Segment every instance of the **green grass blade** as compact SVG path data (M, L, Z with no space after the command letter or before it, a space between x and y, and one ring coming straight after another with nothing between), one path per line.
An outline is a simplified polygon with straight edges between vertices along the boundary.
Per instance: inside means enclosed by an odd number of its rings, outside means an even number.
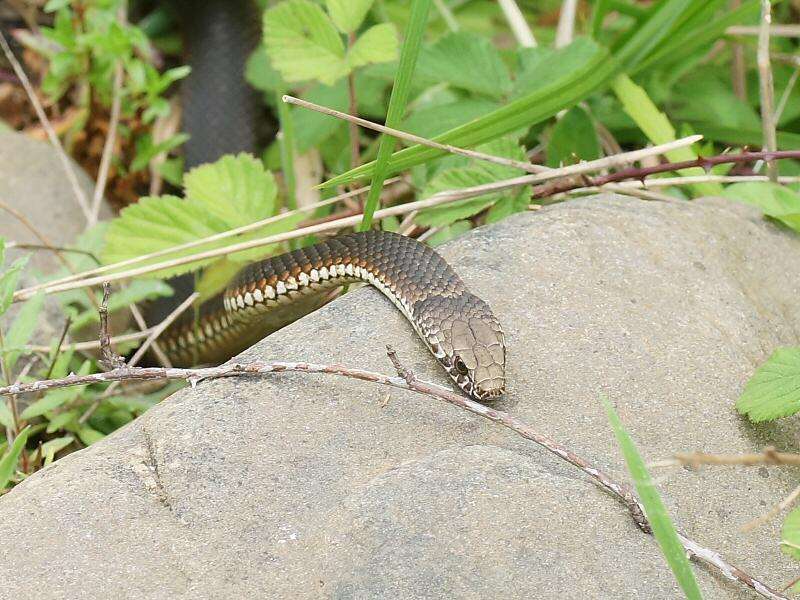
M392 90L387 113L386 126L396 128L401 124L405 111L410 92L412 76L421 47L431 0L413 0L409 21L401 51L397 75ZM395 147L396 139L383 133L381 137L370 189L364 209L364 216L357 230L364 231L371 227L374 212L379 202L383 184L387 174L389 161Z
M586 38L575 41L577 51L586 53L586 59L579 68L558 78L490 113L435 137L437 142L464 147L469 147L491 141L519 129L529 127L554 115L562 109L571 107L597 90L609 84L617 70L616 63L605 49ZM444 155L444 151L422 146L413 146L393 154L387 168L387 176ZM373 175L375 167L375 161L349 171L322 184L322 188L339 185Z
M760 0L749 0L736 9L714 18L704 21L700 26L696 27L694 21L691 28L682 29L677 35L672 36L653 52L633 70L631 74L640 72L650 67L662 69L668 64L677 64L685 61L700 48L711 43L723 35L726 29L731 26L755 21L759 15L760 7Z
M622 104L623 108L652 143L656 145L667 143L676 140L676 131L665 114L661 112L642 87L638 86L626 75L622 74L617 77L612 84L612 88ZM697 158L691 148L684 147L668 152L667 157L674 162L688 161ZM722 185L711 183L703 183L692 186L693 191L700 195L714 195L722 192ZM682 169L681 174L687 176L704 174L703 168Z
M30 431L30 426L26 426L16 437L11 447L0 460L0 489L4 489L13 475L21 454L27 441Z
M665 38L671 32L673 25L683 17L687 9L691 8L693 0L669 0L657 8L651 17L634 29L635 33L625 40L624 44L615 51L615 57L625 72L635 69Z
M624 428L616 412L608 399L602 396L602 401L634 482L655 537L677 581L689 600L701 600L702 596L682 544L647 470L646 466L630 436Z

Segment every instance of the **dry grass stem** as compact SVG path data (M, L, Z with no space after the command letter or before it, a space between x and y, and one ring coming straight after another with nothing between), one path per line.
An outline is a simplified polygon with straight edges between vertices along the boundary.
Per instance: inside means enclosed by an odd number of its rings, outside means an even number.
M387 134L402 140L444 151L450 153L505 166L517 168L530 173L538 173L547 170L547 168L527 162L500 157L441 143L406 132L382 125L321 105L288 95L283 95L283 101L292 104L346 121L378 132Z
M123 77L124 73L121 61L115 63L111 111L108 132L105 139L96 183L93 194L90 218L87 221L87 228L97 223L106 186L111 160L113 155L120 115Z
M459 32L460 27L452 11L444 0L433 0L434 5L444 20L451 32Z
M757 62L759 74L760 96L763 137L763 146L765 151L770 152L777 150L777 140L774 105L774 88L769 49L770 39L771 5L770 0L761 0L761 20L759 30L757 56ZM778 174L777 166L774 160L767 162L767 174L772 182L776 182Z
M516 40L521 47L536 47L537 43L533 33L520 9L514 0L497 0L500 6Z
M112 345L116 345L124 343L133 342L147 338L152 331L152 327L142 331L126 334L111 337L109 341ZM99 350L100 346L98 339L91 341L67 343L63 346L65 350L72 350L78 352L85 352ZM27 353L38 352L47 353L51 351L51 347L43 345L27 345L22 347L22 350Z
M772 37L800 37L800 25L784 24L777 24L768 26L768 35ZM737 35L748 36L761 34L761 26L748 26L741 25L728 27L724 32L728 35Z
M555 38L555 48L561 48L568 45L573 41L577 4L577 0L563 0L562 3Z
M787 103L800 75L800 65L798 65L788 81L774 114L773 120L777 128L777 126L784 111Z
M546 181L569 175L581 174L618 165L627 164L648 156L660 155L674 148L690 145L703 137L695 135L662 145L556 169L550 169L543 173L529 175L461 189L442 191L428 198L375 211L375 219L406 214L412 211L479 196L489 193L526 185L540 181ZM52 282L20 290L14 294L14 301L24 300L40 289L48 294L98 285L106 281L110 282L151 273L176 266L187 264L240 251L278 243L305 236L357 225L361 219L361 213L351 216L299 229L203 252L111 274L58 284ZM119 265L110 265L103 269L119 268Z
M91 212L87 198L78 181L77 176L42 106L22 66L14 55L1 30L0 33L0 46L3 52L23 86L42 126L45 131L50 142L56 150L77 202L87 221L91 220Z
M151 331L138 307L134 303L129 307L140 331L148 331L148 339L152 337L151 347L156 358L162 366L168 367L172 367L171 362L157 341L157 336L150 336Z
M764 514L748 522L741 527L741 531L748 532L768 522L777 516L777 515L786 510L794 504L800 496L800 486L798 486L786 497Z
M202 246L209 243L259 229L267 225L294 215L313 211L317 208L335 203L351 197L356 196L369 190L369 185L361 188L312 204L243 226L200 239L122 261L88 270L76 275L72 275L33 286L22 291L29 293L55 285L78 280L91 275L97 275L163 256L169 255L179 251ZM386 185L404 181L401 177L396 177L385 182Z

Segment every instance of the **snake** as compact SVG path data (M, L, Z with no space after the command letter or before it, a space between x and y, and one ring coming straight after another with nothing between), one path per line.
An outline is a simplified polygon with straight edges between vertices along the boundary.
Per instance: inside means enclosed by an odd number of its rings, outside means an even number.
M354 282L368 283L384 294L406 318L433 355L459 388L471 398L484 402L503 396L506 388L506 348L503 330L488 304L469 291L461 279L445 259L426 244L409 237L390 232L373 230L339 235L306 247L251 263L241 269L222 292L202 303L194 315L188 313L169 327L159 341L174 366L221 362L320 305L327 290Z

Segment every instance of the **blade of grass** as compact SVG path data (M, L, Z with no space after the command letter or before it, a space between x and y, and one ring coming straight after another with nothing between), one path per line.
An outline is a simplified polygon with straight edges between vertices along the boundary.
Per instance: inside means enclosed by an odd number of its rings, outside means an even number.
M490 113L433 138L436 142L462 147L470 147L496 139L511 132L534 125L575 104L609 83L617 70L615 61L609 56L608 51L588 40L584 39L575 41L591 47L592 54L581 67L540 87L536 90ZM444 155L445 151L419 146L413 146L395 153L391 158L386 175L393 174L421 163ZM330 187L373 175L376 162L371 162L322 183L321 187Z
M602 401L618 442L625 458L627 466L639 495L655 537L677 581L689 600L701 600L702 596L685 552L683 545L671 520L650 477L644 462L637 450L633 440L625 429L609 400L603 396Z
M625 111L633 120L650 141L655 144L664 144L676 139L675 130L666 115L660 111L644 89L636 84L626 74L620 74L612 84L612 89L622 104ZM697 157L690 147L683 147L668 152L667 156L671 162L679 162L693 160ZM714 183L699 183L692 186L693 191L700 195L713 195L721 193L723 187ZM684 169L681 174L686 176L703 175L703 169L699 168Z
M0 461L0 490L4 489L13 475L21 454L27 441L28 436L30 432L30 426L27 426L18 434L10 448Z
M401 125L410 92L412 76L421 47L430 6L430 0L413 0L409 21L401 51L397 75L392 90L387 112L386 125L395 128ZM371 227L374 213L379 202L384 180L387 176L389 160L394 150L396 139L383 133L381 137L371 186L364 209L364 216L357 230L364 231Z

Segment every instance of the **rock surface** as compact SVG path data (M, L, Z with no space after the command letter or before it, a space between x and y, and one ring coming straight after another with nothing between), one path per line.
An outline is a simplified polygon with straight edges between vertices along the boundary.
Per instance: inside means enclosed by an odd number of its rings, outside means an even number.
M56 246L68 246L85 230L86 220L78 204L57 152L49 143L37 140L16 132L0 133L0 199L24 215ZM15 218L5 212L0 212L0 236L10 241L38 244L42 243ZM60 266L51 253L44 251L33 253L31 264L37 268L49 272ZM81 188L90 203L94 188L93 182L79 166L71 161ZM101 206L100 218L110 218L111 210L104 202Z
M210 381L180 392L112 436L37 473L0 500L0 593L20 598L220 598L313 597L336 598L681 598L653 539L638 532L623 508L575 469L505 429L429 398L340 378L287 374L268 378ZM674 451L745 452L771 444L797 452L797 417L755 428L736 415L732 405L749 375L778 346L800 342L800 241L764 221L752 209L715 200L664 203L601 195L519 215L450 244L441 250L473 290L491 304L508 334L510 392L499 405L624 480L624 465L598 398L604 392L613 402L647 460L669 457ZM796 482L780 469L721 469L659 471L659 489L681 530L776 587L790 580L798 569L778 551L778 520L746 535L738 527L786 495ZM421 379L448 382L401 315L375 291L367 288L348 295L256 345L242 359L303 359L391 372L383 347L389 342ZM752 598L755 594L699 566L695 571L706 598Z

